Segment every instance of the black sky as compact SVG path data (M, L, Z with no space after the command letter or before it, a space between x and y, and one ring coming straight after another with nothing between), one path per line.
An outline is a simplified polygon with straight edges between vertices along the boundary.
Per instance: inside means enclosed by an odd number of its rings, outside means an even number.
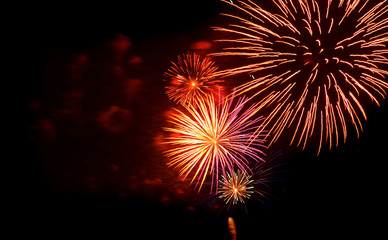
M223 5L214 0L199 0L184 4L180 1L137 1L124 4L111 2L87 4L57 2L42 6L34 5L28 12L23 32L25 69L29 77L26 83L28 90L28 156L25 160L25 167L18 172L20 183L18 189L22 211L19 223L22 229L29 229L32 235L56 238L63 235L93 237L106 233L110 240L120 235L128 239L228 239L227 213L219 214L202 206L194 206L190 198L195 198L195 191L188 194L189 188L172 186L174 174L164 167L162 153L154 145L155 138L162 133L165 113L172 105L163 93L163 73L177 54L188 52L191 44L198 41L208 41L213 37L210 28L217 20ZM237 225L238 239L256 239L268 237L307 237L314 239L319 236L356 236L360 233L376 233L384 230L380 223L385 216L386 176L385 163L387 159L388 105L386 99L381 101L381 107L371 105L367 111L368 121L363 122L364 130L357 139L354 130L350 131L347 142L332 150L324 149L317 158L315 149L303 151L299 148L280 146L283 152L281 160L287 163L287 179L269 209L251 204L247 214L239 211L233 215ZM116 105L123 110L118 117L118 125L124 124L117 134L99 119ZM122 60L114 50L112 40L129 38L130 45ZM69 64L82 65L82 56L86 56L88 63L81 82L69 71ZM124 80L136 90L132 97L127 98L118 82ZM82 107L80 113L73 114L70 100ZM116 75L114 65L122 68L125 76ZM141 63L123 64L140 56ZM176 193L179 189L185 189L183 196Z

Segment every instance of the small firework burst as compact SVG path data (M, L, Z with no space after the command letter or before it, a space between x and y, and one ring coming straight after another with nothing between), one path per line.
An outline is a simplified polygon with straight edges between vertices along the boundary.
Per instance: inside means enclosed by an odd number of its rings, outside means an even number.
M236 95L251 93L256 97L262 108L270 112L263 123L271 137L268 146L280 138L287 138L288 142L304 148L308 142L319 141L318 155L325 141L331 147L339 144L341 136L345 143L348 133L348 124L352 124L358 136L362 129L362 118L366 119L365 102L373 102L379 105L379 100L386 98L388 87L387 77L388 57L388 0L373 1L345 0L281 0L265 1L243 0L229 1L221 0L234 8L235 12L223 15L231 21L228 26L214 28L226 35L217 40L221 44L225 44L223 49L212 56L226 56L232 65L226 69L218 72L218 76L229 76L239 74L244 74L252 76L250 80L237 87Z
M247 209L246 205L248 200L253 199L260 201L264 205L268 207L271 203L270 198L271 194L270 192L275 190L273 183L277 182L281 182L285 180L281 175L284 170L285 164L274 164L274 162L280 155L280 151L270 153L265 157L266 161L257 162L252 168L251 174L244 173L239 170L223 175L221 180L219 182L218 192L210 197L214 199L209 203L212 205L220 199L223 200L223 206L230 210L237 206L243 206L247 212Z
M218 84L223 81L218 79L214 75L214 74L218 68L215 65L209 58L200 56L200 55L193 53L189 53L178 56L177 62L172 62L172 66L165 74L168 85L166 88L166 93L168 98L180 104L185 105L192 104L194 100L200 100L211 94L217 93L220 87Z
M239 170L236 172L232 172L231 174L227 173L226 176L222 174L222 179L220 180L219 193L219 198L224 200L227 205L230 201L233 204L237 204L238 202L245 203L244 199L249 199L254 192L253 189L253 184L254 180L252 180L252 176L244 174Z
M207 96L196 102L197 107L190 105L184 105L187 114L179 110L175 109L170 116L169 122L171 126L163 129L171 133L166 139L165 143L169 145L169 150L165 151L165 155L169 160L168 165L179 169L180 175L184 181L191 173L191 183L196 179L200 190L207 176L212 175L212 183L211 192L215 181L217 188L219 173L224 175L234 169L238 169L245 174L250 171L249 165L249 161L261 161L264 154L261 149L266 148L261 134L253 138L253 136L263 118L255 116L257 112L256 105L245 108L246 98L241 98L234 104L232 99L216 104L213 96Z

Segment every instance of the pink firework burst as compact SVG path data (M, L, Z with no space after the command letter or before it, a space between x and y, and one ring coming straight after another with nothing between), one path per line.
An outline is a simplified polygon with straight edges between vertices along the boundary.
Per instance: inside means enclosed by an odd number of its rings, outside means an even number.
M169 146L169 150L165 151L165 155L169 160L168 165L177 168L183 179L190 177L192 182L196 180L196 186L200 190L207 176L211 175L212 183L211 192L215 181L217 187L219 175L238 169L245 174L250 173L249 161L262 161L261 155L265 156L262 150L265 146L261 135L253 137L255 132L263 118L255 116L258 110L256 105L245 107L246 101L244 97L239 99L233 104L233 98L217 105L213 96L207 96L196 102L196 107L189 105L185 106L186 113L175 108L169 119L170 127L163 128L172 134L166 138L165 143Z

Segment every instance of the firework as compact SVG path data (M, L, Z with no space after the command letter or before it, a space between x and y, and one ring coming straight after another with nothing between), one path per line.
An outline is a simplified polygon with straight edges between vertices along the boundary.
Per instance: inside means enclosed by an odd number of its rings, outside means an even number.
M200 100L212 93L216 93L219 88L218 83L223 81L215 78L214 74L218 68L214 64L209 58L203 57L194 53L188 53L178 56L177 62L172 62L172 66L165 74L168 84L166 92L168 98L180 104L186 105L192 103L196 99Z
M200 101L196 101L196 108L192 105L184 106L187 113L175 109L170 116L169 122L171 126L164 129L172 134L165 141L169 146L169 150L165 151L165 155L169 160L168 165L179 169L180 175L184 181L191 173L191 184L195 179L197 180L196 187L198 186L200 190L208 174L212 176L211 183L218 182L218 176L227 172L232 172L235 168L246 174L250 171L249 164L250 161L261 161L264 154L261 149L265 148L264 142L261 135L252 139L252 137L263 118L254 116L258 110L255 105L245 108L246 99L244 97L237 100L235 105L232 99L223 101L217 105L213 96L206 96Z
M219 193L219 198L224 200L227 204L230 202L233 204L237 204L238 202L245 203L244 199L249 199L252 193L254 193L253 188L254 188L252 184L253 180L251 175L247 175L243 174L240 170L236 170L238 171L231 174L227 173L227 175L222 175L222 180L220 180Z
M280 152L272 152L266 157L266 161L257 162L252 169L252 174L245 174L239 170L235 171L230 174L223 175L221 180L219 182L219 191L215 194L219 199L223 199L228 208L237 204L243 204L245 208L245 201L251 198L252 196L264 204L269 203L268 192L270 183L273 183L279 181L283 181L284 179L276 176L280 171L280 167L284 167L284 164L273 165L272 161L279 157Z
M379 98L385 98L388 85L386 80L388 61L387 55L388 33L388 0L383 0L373 5L371 1L347 0L286 0L260 1L260 4L267 4L265 8L258 5L259 1L248 0L231 2L222 0L235 8L235 14L223 14L232 22L226 27L215 27L215 30L223 32L225 36L219 39L220 44L226 44L222 50L211 55L215 56L226 56L236 64L218 72L219 76L229 76L239 74L248 74L253 78L237 87L236 95L250 92L257 101L259 107L271 111L261 126L266 127L271 138L269 145L278 140L280 136L288 136L290 144L305 147L308 139L315 139L319 142L318 155L324 142L331 147L338 144L342 134L344 143L348 134L347 125L351 122L355 129L358 137L362 127L362 118L367 119L362 101L371 101L379 105ZM290 131L290 134L281 134L285 131Z

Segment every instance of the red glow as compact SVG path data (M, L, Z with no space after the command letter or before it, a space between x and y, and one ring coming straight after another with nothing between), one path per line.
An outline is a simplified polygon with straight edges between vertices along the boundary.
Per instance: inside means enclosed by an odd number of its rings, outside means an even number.
M197 42L196 42L192 44L191 43L191 48L195 50L207 50L211 48L212 47L212 43L208 41L199 41Z

